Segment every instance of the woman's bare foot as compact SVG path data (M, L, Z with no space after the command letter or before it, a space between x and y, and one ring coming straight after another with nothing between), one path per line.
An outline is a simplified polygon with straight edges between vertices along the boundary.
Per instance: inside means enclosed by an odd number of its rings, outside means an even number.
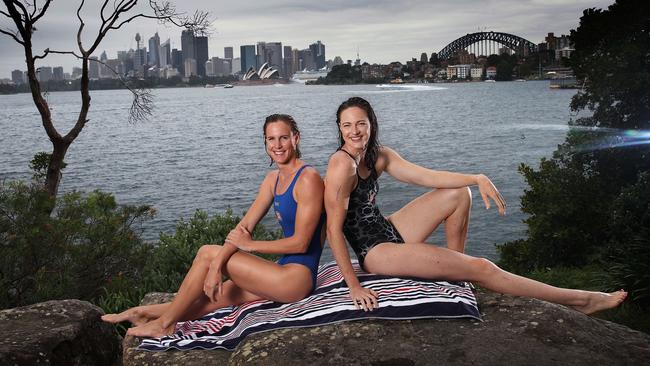
M574 309L579 311L588 315L600 311L616 307L624 301L627 296L627 292L623 290L620 290L615 292L610 293L594 292L589 292L588 299L586 304L581 306L572 306Z
M143 325L154 319L147 316L145 311L139 307L135 307L126 310L118 314L107 314L102 316L101 319L106 322L113 323L119 323L124 321L128 321L135 326Z
M130 328L127 331L127 335L139 337L158 338L168 335L173 333L175 324L173 323L168 327L164 327L161 319L160 318L142 325Z

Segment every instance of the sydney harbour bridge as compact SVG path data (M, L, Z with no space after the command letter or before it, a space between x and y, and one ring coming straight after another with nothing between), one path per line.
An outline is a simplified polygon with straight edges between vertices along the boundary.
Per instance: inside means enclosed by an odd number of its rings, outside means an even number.
M453 41L444 47L438 54L438 58L444 60L450 59L456 55L458 51L465 50L477 56L482 55L500 54L499 50L504 47L521 56L526 56L531 54L537 52L537 45L521 37L507 33L488 31L490 32L478 32L465 35Z

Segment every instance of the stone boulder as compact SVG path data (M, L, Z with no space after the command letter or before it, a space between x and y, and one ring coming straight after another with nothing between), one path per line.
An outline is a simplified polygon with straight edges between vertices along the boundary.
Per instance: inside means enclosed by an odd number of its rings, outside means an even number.
M647 365L650 358L650 336L621 325L588 316L564 307L537 300L518 298L479 290L477 296L484 321L459 320L357 321L309 328L287 329L253 335L244 340L234 352L220 350L210 351L191 351L145 352L133 350L139 340L129 337L124 340L124 365L192 365L215 364L244 365L374 365L378 366L399 365L428 365L432 364L453 365L541 365L560 364L583 365ZM152 303L169 300L172 296L157 294L146 297L145 303Z
M112 326L101 321L102 310L89 302L77 300L54 300L0 311L0 365L36 365L40 364L61 365L111 365L120 364L120 338Z

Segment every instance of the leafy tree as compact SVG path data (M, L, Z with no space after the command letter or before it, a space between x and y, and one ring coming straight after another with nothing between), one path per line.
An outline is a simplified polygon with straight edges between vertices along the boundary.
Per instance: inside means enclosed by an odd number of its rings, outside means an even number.
M79 24L76 36L78 50L59 50L45 49L42 54L37 54L33 48L33 38L39 34L37 24L46 15L52 1L3 0L4 8L0 10L0 15L9 19L12 27L0 28L0 33L11 38L23 47L27 69L27 78L33 101L39 112L44 129L53 146L44 183L46 190L51 197L56 197L63 167L63 161L69 147L79 135L88 121L87 117L91 99L89 92L89 66L90 58L110 31L115 31L134 20L144 18L154 19L198 32L204 32L209 25L208 14L203 12L197 12L190 16L180 13L168 2L148 1L149 13L140 13L136 11L139 0L126 0L118 2L103 0L97 18L101 20L99 30L89 46L83 42L83 36L85 24L81 12L86 0L80 1L76 14ZM50 54L64 54L73 56L81 62L82 72L80 81L81 107L74 126L64 136L56 129L47 99L43 98L41 85L36 75L36 62L46 58ZM132 91L134 98L130 113L130 120L135 121L149 117L152 106L152 96L146 89L137 90L124 83ZM91 60L95 62L102 62L98 60Z
M650 129L650 7L650 3L631 0L618 0L606 10L588 9L584 11L579 27L570 34L576 50L572 55L570 62L576 74L585 87L572 98L571 109L576 112L591 112L590 116L580 118L569 123L574 127L550 159L542 159L538 171L524 164L519 168L529 185L522 198L522 210L527 214L528 238L499 245L502 265L523 272L538 268L558 266L580 266L590 263L600 263L612 289L624 287L631 290L634 299L647 301L650 296L650 282L647 273L650 244L648 239L650 216L650 187L648 181L650 162L647 141L633 136L643 136L639 129Z

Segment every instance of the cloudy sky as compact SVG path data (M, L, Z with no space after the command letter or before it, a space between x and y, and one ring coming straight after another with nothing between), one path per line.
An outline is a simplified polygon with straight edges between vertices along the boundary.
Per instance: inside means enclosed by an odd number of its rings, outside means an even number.
M403 62L424 52L437 52L450 42L463 35L481 30L491 30L515 34L536 43L542 42L547 33L566 34L577 26L583 10L590 7L605 8L614 0L387 0L328 0L314 1L282 0L244 1L187 0L176 1L178 10L190 12L197 9L209 11L214 19L209 45L210 57L223 57L223 46L234 46L236 58L241 44L254 44L259 41L276 42L302 49L319 39L326 45L326 56L329 60L339 55L344 59L356 59L357 48L362 60L374 63ZM45 17L39 23L34 38L34 49L39 52L46 48L61 50L75 50L76 32L79 24L75 14L79 0L58 0L53 2ZM157 30L162 41L171 38L172 47L180 49L180 30L148 20L139 20L109 34L99 48L98 56L105 49L109 58L115 58L118 51L136 47L134 36L137 31L145 43ZM10 77L11 69L25 69L23 49L7 36L0 34L0 78ZM82 15L87 25L83 34L84 41L89 44L96 33L99 22L99 0L88 0ZM70 56L51 55L40 62L38 66L63 66L66 73L78 62ZM11 24L5 19L0 19L0 27L7 30Z

